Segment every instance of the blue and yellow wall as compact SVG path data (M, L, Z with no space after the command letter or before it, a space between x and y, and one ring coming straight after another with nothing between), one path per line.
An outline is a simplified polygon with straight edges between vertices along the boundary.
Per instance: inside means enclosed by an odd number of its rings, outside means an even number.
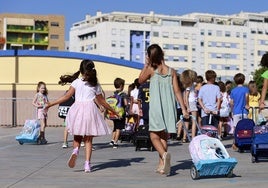
M125 87L124 89L127 93L128 85L131 84L138 77L143 64L119 59L102 56L79 53L56 51L20 50L0 50L0 125L23 125L25 119L34 118L34 109L32 103L32 99L36 91L36 86L39 81L43 81L47 84L48 92L49 92L48 96L51 101L62 95L69 87L69 85L64 86L58 85L60 75L71 74L78 71L82 59L90 59L94 61L98 76L99 81L107 96L114 90L113 82L116 77L122 77L125 81ZM59 119L57 115L57 108L51 108L49 111L48 125L57 125L62 124L62 119Z

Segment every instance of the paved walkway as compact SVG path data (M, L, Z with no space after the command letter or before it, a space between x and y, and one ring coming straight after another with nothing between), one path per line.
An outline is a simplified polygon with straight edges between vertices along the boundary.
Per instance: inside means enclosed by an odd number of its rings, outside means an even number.
M233 187L249 187L256 186L262 188L267 187L268 183L268 164L266 160L256 163L251 163L251 154L234 152L230 147L233 140L229 139L223 141L231 157L235 157L238 161L232 178L221 177L205 178L198 180L192 180L190 176L190 169L192 164L188 148L188 144L182 144L176 141L169 141L169 148L172 158L171 176L167 177L158 174L154 172L157 164L157 153L148 151L136 151L131 143L122 143L118 149L112 149L108 144L110 140L110 136L101 137L95 138L94 143L96 149L93 153L92 160L93 172L89 173L84 173L83 169L84 157L84 152L82 148L75 168L71 169L67 166L67 161L71 153L71 148L65 149L61 149L63 133L63 127L48 127L46 131L49 144L45 145L41 145L29 144L19 145L15 137L20 131L22 127L0 127L0 188L30 188L34 187L43 188L82 188L86 187L103 188L110 187L121 188L165 188L192 187L207 188L211 187L215 188L220 187L228 188Z

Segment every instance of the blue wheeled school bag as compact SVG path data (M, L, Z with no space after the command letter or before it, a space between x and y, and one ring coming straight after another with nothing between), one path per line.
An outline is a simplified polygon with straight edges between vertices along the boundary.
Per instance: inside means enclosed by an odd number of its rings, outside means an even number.
M239 151L239 152L243 152L245 150L249 150L251 147L252 143L253 131L255 124L253 120L251 119L241 119L237 124L235 128L234 135L235 141L235 145L238 147Z
M16 139L21 145L25 143L37 143L38 141L39 134L40 130L40 121L36 119L27 119L25 122L23 127L19 135L16 136Z

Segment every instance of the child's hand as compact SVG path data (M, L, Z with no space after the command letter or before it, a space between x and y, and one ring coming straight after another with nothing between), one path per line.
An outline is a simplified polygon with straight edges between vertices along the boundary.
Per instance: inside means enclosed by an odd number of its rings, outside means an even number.
M49 106L50 108L50 103L49 102L47 103L43 106L44 108L44 110L48 110Z

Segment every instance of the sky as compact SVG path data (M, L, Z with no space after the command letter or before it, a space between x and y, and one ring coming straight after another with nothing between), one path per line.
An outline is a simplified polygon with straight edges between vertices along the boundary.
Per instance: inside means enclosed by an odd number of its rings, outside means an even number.
M12 13L35 14L45 15L50 14L65 15L65 40L68 40L69 36L69 31L73 23L84 20L87 14L92 16L96 15L97 10L103 13L109 13L115 11L142 13L148 13L153 10L156 14L175 15L179 16L195 12L225 15L235 14L241 12L250 12L259 13L268 11L268 0L0 0L0 13Z

